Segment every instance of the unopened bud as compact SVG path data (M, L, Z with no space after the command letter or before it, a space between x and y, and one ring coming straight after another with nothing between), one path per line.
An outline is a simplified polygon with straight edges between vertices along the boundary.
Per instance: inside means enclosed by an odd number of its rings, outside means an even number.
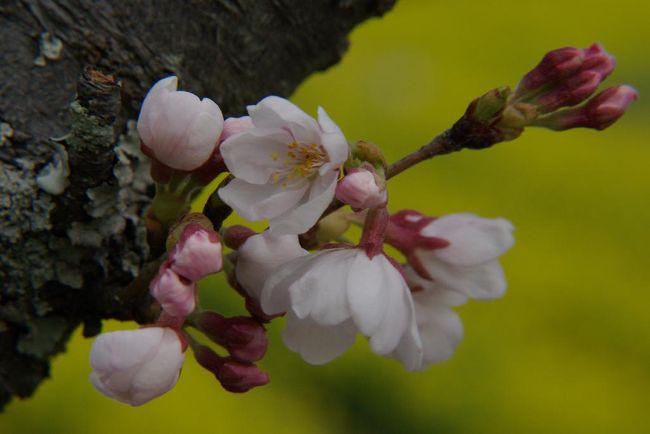
M385 205L387 201L387 193L385 187L385 181L371 169L359 168L350 170L338 184L336 188L336 198L343 202L349 204L354 210L360 210L370 208L374 208Z
M630 86L624 85L620 85L608 88L592 98L584 105L576 108L560 111L540 119L535 122L535 126L540 126L560 131L580 127L601 130L605 129L622 117L626 110L638 97L638 92Z
M217 233L206 229L201 225L193 223L186 226L177 244L170 253L169 259L173 270L184 277L192 281L197 281L210 274L215 273L221 270L223 264L222 251L222 247Z
M200 99L191 93L177 90L178 81L176 77L168 77L159 81L151 88L143 102L137 124L137 129L143 143L143 147L161 163L174 169L188 171L196 169L206 162L216 147L224 125L224 121L221 111L216 103L207 98Z
M238 118L233 118L233 117L225 119L224 126L223 130L221 134L220 141L223 142L231 136L248 130L254 127L250 116L243 116Z
M246 362L253 362L261 359L267 351L268 342L264 328L260 323L251 318L242 316L236 317L226 318L214 312L203 312L197 317L196 324L203 333L209 338L216 343L227 349L233 358Z
M502 112L506 106L508 98L512 92L508 86L502 87L493 89L482 96L476 99L472 107L472 111L471 116L477 121L483 123L489 123L501 115Z
M565 47L548 52L539 64L532 70L526 74L517 87L516 93L520 95L539 88L549 83L560 80L573 74L581 68L585 57L585 50L573 47Z
M351 152L351 158L345 164L345 169L350 169L361 166L365 163L368 163L378 171L383 172L387 165L386 160L380 148L376 145L372 143L364 141L359 141L350 146Z
M195 309L196 305L196 284L180 276L170 268L168 263L164 263L161 268L158 274L152 281L150 285L150 293L161 305L163 311L173 317L185 317Z
M595 92L599 85L615 68L615 59L610 55L598 44L594 44L586 49L580 49L569 47L553 51L547 54L539 65L531 71L521 80L513 97L513 102L523 102L535 105L540 114L552 112L562 107L569 107L580 103L587 99Z
M231 392L240 393L246 392L252 388L264 385L269 382L268 374L262 371L253 364L241 362L228 358L219 356L213 351L207 347L196 344L193 347L194 354L197 361L200 365L214 374L217 379L225 389Z
M537 106L540 113L547 113L552 112L562 107L572 106L580 103L585 100L595 92L601 82L601 76L598 72L592 71L584 71L576 75L571 77L551 91L536 99L534 104Z

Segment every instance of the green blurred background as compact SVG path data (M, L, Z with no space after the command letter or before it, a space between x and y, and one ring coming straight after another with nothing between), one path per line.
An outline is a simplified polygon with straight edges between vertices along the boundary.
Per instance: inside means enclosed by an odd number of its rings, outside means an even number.
M642 96L625 118L605 132L582 130L559 133L530 129L518 140L483 151L467 151L428 162L390 181L391 209L416 208L431 214L470 211L487 217L504 216L516 224L517 245L503 260L510 286L505 298L488 303L473 302L459 309L467 332L453 359L419 374L407 373L398 363L373 355L362 341L350 352L327 366L312 367L284 348L279 337L280 323L270 327L272 344L262 367L271 373L272 384L243 395L229 394L189 357L176 389L141 408L132 408L102 397L89 383L88 351L92 342L76 335L65 353L54 360L51 379L44 384L33 399L12 403L0 418L1 434L64 433L68 434L209 432L286 434L347 433L527 433L650 434L650 203L650 142L650 6L641 0L599 1L452 1L402 0L386 17L363 24L352 34L350 51L339 65L306 81L292 99L310 113L322 104L350 139L366 139L382 145L391 162L454 123L471 99L498 85L513 84L550 49L568 45L585 46L596 40L617 56L620 66L607 83L629 82L638 88ZM241 312L241 303L219 276L203 284L205 303L230 313ZM134 326L129 324L107 323L107 330Z

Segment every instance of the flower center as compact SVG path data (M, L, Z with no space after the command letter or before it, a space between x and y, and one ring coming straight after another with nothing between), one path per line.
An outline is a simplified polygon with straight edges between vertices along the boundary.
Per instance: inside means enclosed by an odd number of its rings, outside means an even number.
M315 174L318 170L327 160L327 154L321 145L293 142L287 145L287 152L283 162L284 169L274 172L271 176L272 181L276 183L281 182L285 188L289 182L301 178L308 178ZM281 156L275 151L271 156L272 160L277 161Z

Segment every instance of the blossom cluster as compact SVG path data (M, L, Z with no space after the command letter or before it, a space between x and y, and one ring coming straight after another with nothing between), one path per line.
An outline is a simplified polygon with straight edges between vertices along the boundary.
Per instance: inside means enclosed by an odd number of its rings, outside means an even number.
M499 258L513 246L513 224L502 218L485 218L466 212L433 217L412 209L389 213L387 185L388 167L379 148L366 142L350 144L339 127L321 107L315 119L288 100L272 95L247 108L248 116L224 119L218 104L177 89L177 77L164 78L154 85L144 100L138 123L143 150L152 160L152 175L157 183L157 193L147 218L151 244L167 250L147 288L162 310L157 321L138 330L107 333L96 339L91 354L92 382L100 392L122 402L138 406L170 390L177 381L188 346L201 366L213 373L226 391L243 392L269 382L268 376L255 365L264 357L267 347L264 323L283 317L287 318L282 336L286 346L311 364L324 364L344 354L362 335L376 354L398 360L410 372L450 359L463 336L463 326L454 308L472 299L488 300L503 296L507 286ZM565 49L550 53L538 67L526 75L493 125L504 130L553 121L553 125L601 127L619 117L636 95L616 87L587 102L586 106L558 112L559 108L581 103L613 69L613 59L597 46L585 50ZM230 285L244 297L247 315L227 318L217 312L202 310L198 302L197 281L224 268ZM268 222L268 228L258 233L243 225L223 226L224 218L186 212L194 194L223 172L229 173L212 198L245 220ZM477 119L489 119L491 99L477 100L469 114ZM363 229L359 241L351 241L346 233L353 224ZM525 123L513 123L519 114L534 113ZM201 333L213 343L206 345L199 343L195 333ZM229 354L223 357L211 348L215 343Z

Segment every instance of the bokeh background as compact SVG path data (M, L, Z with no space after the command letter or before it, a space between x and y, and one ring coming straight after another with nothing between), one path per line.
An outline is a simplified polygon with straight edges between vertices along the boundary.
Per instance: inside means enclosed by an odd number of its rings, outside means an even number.
M608 83L626 82L637 86L642 96L624 119L605 132L583 130L560 133L529 129L520 139L482 151L466 151L430 161L390 181L391 209L416 208L430 214L470 211L489 217L504 216L515 223L517 244L503 259L510 287L504 299L486 303L472 302L459 309L467 332L453 359L419 374L407 373L397 362L374 356L360 339L355 349L327 366L313 368L281 345L278 323L270 328L271 346L262 366L271 373L272 384L243 395L228 394L190 356L175 390L141 408L131 408L102 397L89 384L88 354L91 342L77 334L64 353L53 362L52 376L31 400L12 403L0 418L1 434L175 433L186 432L293 434L346 433L459 433L650 434L650 51L650 7L642 0L599 1L454 1L402 0L386 17L366 23L352 33L350 50L339 65L306 81L292 99L312 114L322 104L351 139L365 139L382 145L391 162L451 125L472 98L498 85L513 84L550 49L568 45L585 46L597 40L618 57L619 67ZM202 285L204 303L229 313L242 312L241 302L218 276ZM133 328L132 324L107 323L106 329Z

